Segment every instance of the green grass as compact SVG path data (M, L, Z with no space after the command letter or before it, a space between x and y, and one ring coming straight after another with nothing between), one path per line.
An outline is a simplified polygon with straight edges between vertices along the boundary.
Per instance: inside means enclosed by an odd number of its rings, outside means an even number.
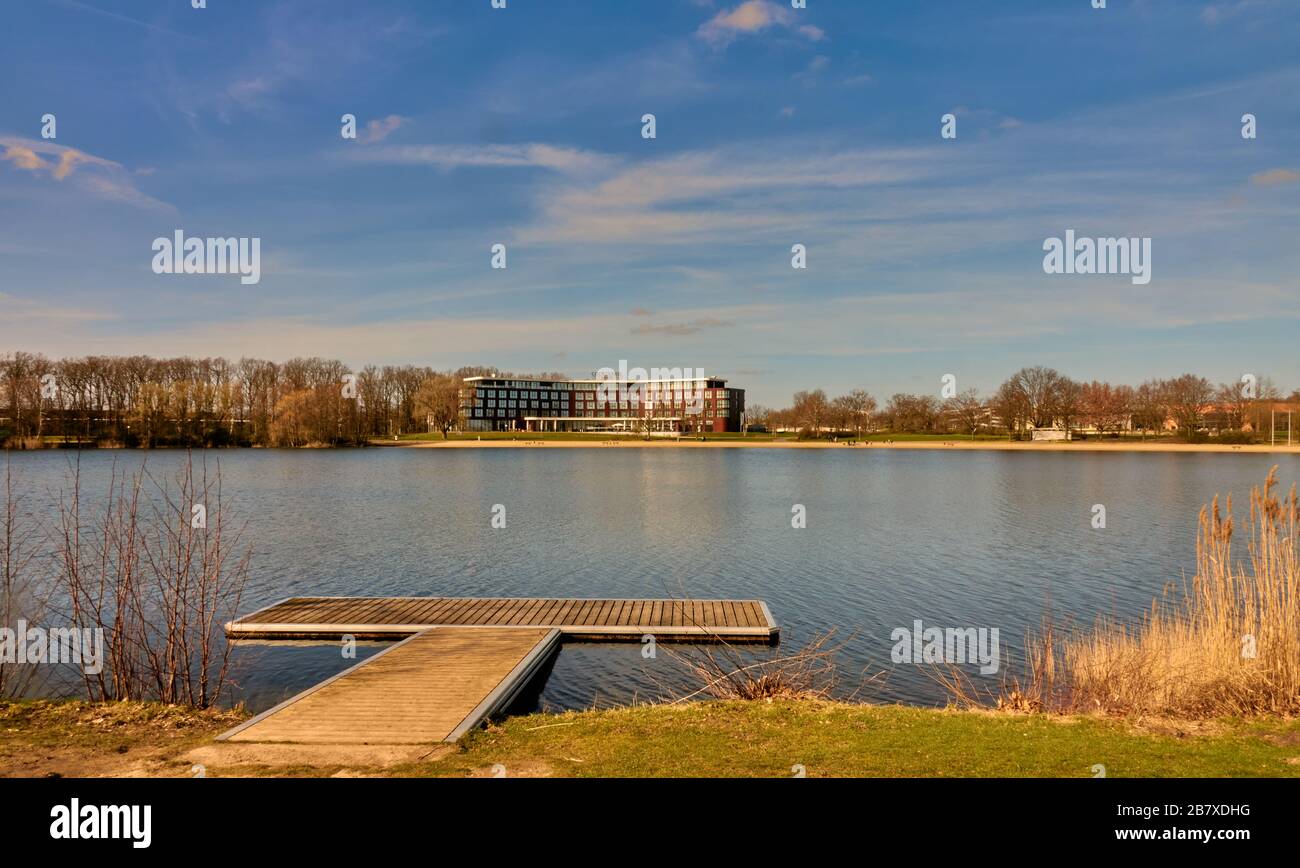
M480 773L498 763L521 774L568 776L790 776L801 765L809 776L1016 776L1093 777L1095 764L1105 765L1107 777L1146 776L1236 777L1300 775L1300 721L1223 722L1141 729L1122 721L1072 717L1031 716L799 701L706 703L519 717L465 739L459 751L435 762L390 769L389 774L456 775Z
M218 758L204 759L209 776L326 776L336 774L394 776L483 776L504 765L506 776L649 777L710 776L791 777L801 765L807 776L1032 777L1093 777L1095 765L1104 765L1107 777L1300 777L1300 720L1263 719L1134 724L1125 720L958 711L789 700L768 702L712 702L514 717L472 734L448 752L419 762L381 766L323 757L310 764L288 757L271 764L222 764ZM188 775L192 765L185 751L211 744L211 737L247 716L244 711L198 712L157 703L0 702L0 775L102 776L120 774Z

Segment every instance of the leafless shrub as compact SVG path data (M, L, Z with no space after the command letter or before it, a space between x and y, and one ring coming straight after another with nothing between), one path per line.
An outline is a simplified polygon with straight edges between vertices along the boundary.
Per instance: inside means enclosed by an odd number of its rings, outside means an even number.
M44 614L48 589L38 575L39 563L36 559L37 549L32 544L35 534L34 522L25 511L23 504L24 497L17 490L13 467L6 455L3 486L3 502L0 506L0 626L17 629L18 621L38 622ZM0 698L20 697L27 691L36 676L36 668L19 660L7 663L0 657Z
M223 638L221 623L236 612L248 577L250 549L241 545L243 526L233 523L222 495L220 467L209 477L205 457L197 472L190 453L172 480L156 480L144 465L130 474L113 467L105 503L94 515L86 516L79 458L71 471L69 489L60 495L56 544L60 575L71 622L75 627L104 630L105 666L101 673L84 675L87 694L93 699L152 699L204 708L216 703L229 678L231 646ZM202 506L201 518L193 509Z
M797 653L759 660L725 642L679 649L663 646L670 657L682 665L701 686L674 701L682 702L702 696L726 700L799 699L825 699L831 696L837 686L837 669L834 658L840 646L830 644L834 634L832 630L813 638Z

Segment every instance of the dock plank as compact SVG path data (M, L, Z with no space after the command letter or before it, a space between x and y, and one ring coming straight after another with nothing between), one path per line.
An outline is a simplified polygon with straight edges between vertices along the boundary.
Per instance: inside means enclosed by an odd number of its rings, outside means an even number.
M655 600L571 598L296 597L268 606L225 625L228 637L239 639L337 638L346 634L362 638L400 638L434 627L447 626L556 628L564 637L597 640L638 640L646 633L669 639L776 643L780 631L760 600Z
M452 741L507 705L558 646L560 632L552 628L435 627L419 633L335 677L296 696L217 738L237 742L280 742L314 744L418 744Z

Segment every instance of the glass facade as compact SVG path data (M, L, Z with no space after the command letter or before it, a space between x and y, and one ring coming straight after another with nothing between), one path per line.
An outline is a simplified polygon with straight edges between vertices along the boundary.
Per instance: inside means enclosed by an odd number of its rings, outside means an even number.
M467 431L603 431L621 433L675 432L690 433L739 431L744 407L744 390L727 387L725 380L715 378L624 382L595 380L585 381L523 381L494 378L469 378L461 392L461 411Z

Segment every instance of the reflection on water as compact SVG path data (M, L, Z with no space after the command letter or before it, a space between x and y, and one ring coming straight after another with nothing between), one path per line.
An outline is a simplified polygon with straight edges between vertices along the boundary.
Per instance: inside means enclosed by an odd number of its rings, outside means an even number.
M1193 562L1196 511L1218 491L1243 495L1276 462L1286 483L1300 476L1297 456L745 449L541 449L250 451L212 453L256 551L245 611L294 595L575 596L631 597L692 596L766 599L781 628L786 651L833 626L846 643L840 659L850 689L866 674L892 670L868 697L922 703L940 702L943 696L922 668L890 664L891 631L919 619L927 625L997 627L1012 653L1045 612L1088 624L1100 613L1137 617L1166 583L1179 581ZM687 685L669 654L645 660L638 644L565 645L540 696L542 706L553 709L598 706L656 697ZM237 698L260 710L374 652L375 646L361 646L354 661L329 645L240 645ZM60 485L69 466L66 453L13 454L14 465L27 488L46 494ZM82 456L83 483L90 492L103 491L112 461L132 466L141 454L94 452ZM155 475L167 473L184 455L162 451L147 456ZM506 528L494 530L489 524L493 504L506 506ZM1106 505L1107 529L1091 528L1092 505ZM792 505L807 507L807 529L791 528Z

